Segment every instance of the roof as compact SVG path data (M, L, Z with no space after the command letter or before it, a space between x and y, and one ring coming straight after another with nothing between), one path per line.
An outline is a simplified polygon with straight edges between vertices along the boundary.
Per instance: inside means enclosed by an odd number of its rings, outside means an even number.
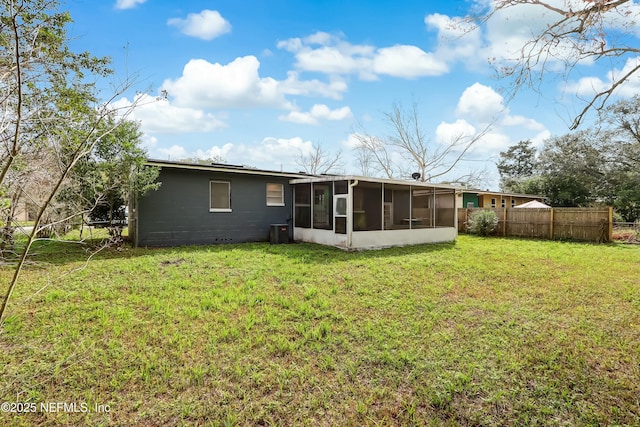
M357 180L365 182L371 182L401 185L409 185L418 187L441 188L460 190L460 187L447 184L436 184L417 181L384 179L386 178L367 177L352 175L333 175L329 174L315 175L299 172L297 173L259 169L246 166L215 163L209 164L189 163L183 162L148 159L145 163L146 165L164 168L171 168L187 170L192 170L209 171L253 175L274 176L292 178L290 184L296 184L316 182L325 182L349 180Z
M552 207L536 200L533 200L520 205L515 206L515 208L549 208Z
M458 190L461 188L460 187L447 184L438 184L416 181L402 180L398 180L382 178L357 176L355 175L323 175L319 176L308 176L303 178L293 179L289 183L294 184L313 183L320 182L326 182L350 180L356 180L366 182L371 182L389 184L410 186L434 188L442 188Z
M148 159L145 163L146 165L164 168L171 168L187 170L194 170L220 172L253 175L274 176L292 178L299 178L313 176L300 172L298 173L260 169L245 166L216 163L208 164L188 163L182 162Z

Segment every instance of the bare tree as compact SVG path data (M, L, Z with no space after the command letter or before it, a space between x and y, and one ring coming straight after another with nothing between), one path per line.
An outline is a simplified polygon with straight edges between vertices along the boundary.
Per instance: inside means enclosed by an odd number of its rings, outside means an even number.
M361 173L365 176L383 175L389 178L394 178L395 173L394 169L395 165L392 159L391 150L386 146L386 141L379 137L370 134L363 130L353 133L353 136L357 142L357 146L355 147L356 157Z
M494 19L505 19L497 15L501 11L525 5L539 8L552 17L551 22L532 33L530 38L522 46L514 58L509 58L507 64L502 63L497 67L498 76L507 78L513 83L513 95L523 86L537 89L548 73L557 73L559 63L562 68L561 75L566 82L574 73L575 66L582 62L589 61L605 64L611 69L610 80L599 87L594 87L595 94L590 99L586 99L586 105L573 119L571 129L576 129L590 110L601 110L620 86L638 74L640 63L626 60L640 53L637 37L629 36L637 33L638 22L635 2L628 0L497 0L489 2L481 2L488 8L478 12L482 23ZM614 73L612 68L620 68L620 72Z
M472 169L461 175L457 175L455 180L451 181L442 181L442 183L447 184L458 186L465 188L484 188L490 184L490 180L491 172L487 167L482 167L484 168Z
M361 176L372 176L376 175L376 162L371 151L366 149L362 146L354 147L355 159L355 163Z
M310 152L306 153L301 149L295 161L298 166L302 168L305 173L316 175L318 174L339 173L343 167L342 160L342 151L340 150L334 153L327 151L322 144L314 142L312 145L312 149Z
M463 160L470 149L489 130L490 124L482 131L471 136L462 134L456 135L447 143L440 143L432 141L424 132L421 123L417 103L413 102L410 109L405 109L399 104L395 103L390 112L384 113L384 120L391 130L390 135L384 138L371 135L365 131L357 132L353 135L357 141L356 150L360 151L359 157L367 156L365 161L375 163L374 167L368 168L389 178L408 178L417 172L421 181L430 181L448 174Z

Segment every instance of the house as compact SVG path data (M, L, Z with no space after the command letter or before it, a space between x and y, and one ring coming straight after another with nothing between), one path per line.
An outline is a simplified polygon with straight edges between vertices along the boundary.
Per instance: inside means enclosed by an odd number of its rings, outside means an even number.
M288 225L282 228L295 240L330 245L345 249L362 249L433 242L453 241L457 236L455 200L455 187L413 182L351 176L313 175L270 171L237 166L217 164L208 165L161 161L147 161L148 166L160 167L160 188L131 202L129 213L129 233L136 246L167 246L268 241L275 225Z
M177 162L149 160L146 165L160 167L159 180L161 187L131 202L129 212L129 235L136 246L167 246L268 241L271 224L291 224L293 208L293 192L289 180L306 176L301 174L270 171L223 164L190 164Z
M457 194L456 203L457 208L497 208L514 207L532 201L542 201L545 197L537 195L524 194L500 192L496 192L471 189L466 189Z
M367 249L392 246L451 241L457 237L457 211L455 207L456 188L452 186L354 176L314 176L290 180L294 190L294 240L312 242L334 246L344 249Z

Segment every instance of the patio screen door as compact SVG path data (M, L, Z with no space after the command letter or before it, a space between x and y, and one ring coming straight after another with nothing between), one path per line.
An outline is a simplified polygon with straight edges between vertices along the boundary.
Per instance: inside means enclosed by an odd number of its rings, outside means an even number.
M340 195L334 195L334 221L335 233L342 234L346 234L347 216L347 205L348 197L345 193Z

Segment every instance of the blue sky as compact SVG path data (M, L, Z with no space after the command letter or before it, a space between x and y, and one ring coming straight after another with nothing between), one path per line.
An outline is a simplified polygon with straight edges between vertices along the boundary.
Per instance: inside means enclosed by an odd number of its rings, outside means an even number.
M145 145L151 158L177 160L184 158L220 156L230 163L277 170L297 171L296 157L311 150L312 143L321 143L327 151L343 150L343 172L356 174L360 172L352 156L355 132L364 131L383 137L391 132L382 119L395 102L408 107L414 100L418 104L424 131L435 144L446 144L455 135L472 135L493 125L449 178L483 169L487 187L497 188L497 172L494 164L500 152L522 139L531 139L539 145L546 137L566 133L571 119L581 106L575 94L586 96L593 87L607 81L607 70L588 62L580 66L580 79L566 82L561 79L550 79L541 86L541 93L522 91L508 104L502 91L509 83L496 80L487 58L506 59L533 27L543 25L550 18L530 9L516 8L502 13L493 21L462 36L466 27L460 20L474 3L470 1L423 2L316 1L265 0L244 2L233 0L207 1L115 0L91 1L69 0L65 5L75 22L68 28L73 48L112 58L116 73L111 84L130 77L136 82L133 88L115 101L120 107L139 100L130 117L141 122ZM109 81L98 83L108 97ZM169 94L166 100L155 101L162 90ZM638 93L638 83L626 91ZM624 62L610 67L624 67Z

